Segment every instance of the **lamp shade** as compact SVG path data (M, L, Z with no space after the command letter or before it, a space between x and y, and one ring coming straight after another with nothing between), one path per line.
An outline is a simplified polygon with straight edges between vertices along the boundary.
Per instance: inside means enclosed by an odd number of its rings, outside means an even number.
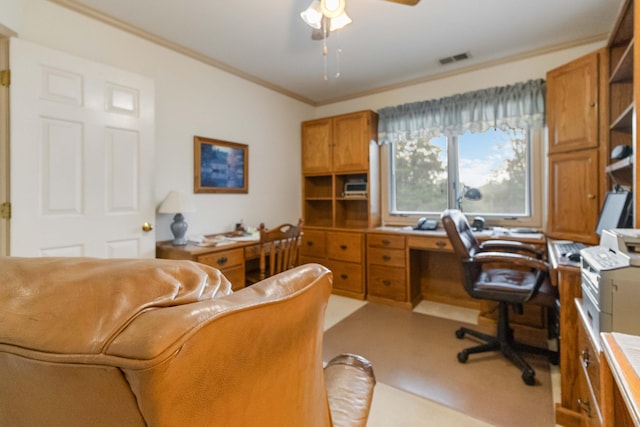
M186 212L195 212L195 207L192 202L192 200L183 193L178 191L170 191L158 209L158 213L172 214Z
M302 19L310 26L315 29L320 29L323 17L323 15L320 6L320 0L314 0L305 11L300 14Z

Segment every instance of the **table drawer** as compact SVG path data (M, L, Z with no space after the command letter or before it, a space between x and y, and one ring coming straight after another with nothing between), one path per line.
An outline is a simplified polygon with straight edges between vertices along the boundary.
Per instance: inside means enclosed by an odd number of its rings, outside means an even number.
M406 287L405 272L404 268L385 267L374 265L369 265L368 270L368 294L377 297L399 301L406 301Z
M367 253L367 260L368 264L372 264L388 266L399 267L405 267L405 251L398 249L390 249L374 247L369 247Z
M328 257L336 260L352 262L362 262L363 242L363 234L358 233L327 232L327 253Z
M314 257L321 258L326 256L326 234L324 231L310 230L304 230L300 250L300 254L304 256Z
M398 249L405 249L405 236L398 236L387 234L375 234L371 233L367 235L367 245L370 247L380 247Z
M198 256L197 261L198 262L212 266L222 270L223 269L240 265L244 266L244 253L242 248L212 253Z
M450 242L446 236L409 236L408 239L408 244L410 248L415 249L420 249L453 252L453 249Z
M362 270L362 266L359 264L354 264L345 262L329 261L326 266L333 272L333 287L340 290L364 294L364 286Z

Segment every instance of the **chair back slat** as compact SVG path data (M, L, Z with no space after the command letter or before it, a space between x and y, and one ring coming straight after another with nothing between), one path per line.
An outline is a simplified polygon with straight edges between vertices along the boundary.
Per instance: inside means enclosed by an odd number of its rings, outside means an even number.
M277 274L297 266L299 257L299 250L302 234L302 228L303 222L301 218L297 225L289 224L283 224L272 229L267 229L263 222L260 226L260 245L259 276L261 280L272 275Z

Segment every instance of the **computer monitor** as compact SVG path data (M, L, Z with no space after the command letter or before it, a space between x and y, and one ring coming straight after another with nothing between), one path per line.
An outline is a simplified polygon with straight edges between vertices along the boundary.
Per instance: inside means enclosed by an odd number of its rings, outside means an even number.
M632 193L624 191L626 192L607 192L604 203L598 219L596 230L596 234L600 236L603 230L617 228L630 228L632 217L631 211Z

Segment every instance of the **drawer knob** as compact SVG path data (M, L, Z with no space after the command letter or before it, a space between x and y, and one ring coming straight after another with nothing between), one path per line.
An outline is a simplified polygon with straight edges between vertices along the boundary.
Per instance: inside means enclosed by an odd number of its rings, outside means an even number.
M583 361L583 365L586 369L590 364L590 356L588 348L585 348L581 353Z
M382 244L386 246L390 245L391 242L389 240L385 239L383 241L382 239Z
M590 404L588 400L583 400L580 398L578 398L578 405L580 409L580 410L584 411L586 415L590 418L591 418L591 408Z
M343 274L340 275L340 277L343 281L344 280L348 279L348 275L343 273Z
M442 248L446 246L446 242L442 241L437 241L436 244L437 247Z
M391 281L388 279L384 279L382 282L383 285L385 286L389 286L391 285Z
M313 247L313 242L311 241L307 241L307 246L311 247L312 245Z
M218 265L222 266L228 262L228 258L223 256L223 257L218 258L217 263Z
M340 249L343 250L345 250L349 247L346 245L340 245Z
M383 255L382 258L384 261L390 261L391 259L392 258L388 255Z

